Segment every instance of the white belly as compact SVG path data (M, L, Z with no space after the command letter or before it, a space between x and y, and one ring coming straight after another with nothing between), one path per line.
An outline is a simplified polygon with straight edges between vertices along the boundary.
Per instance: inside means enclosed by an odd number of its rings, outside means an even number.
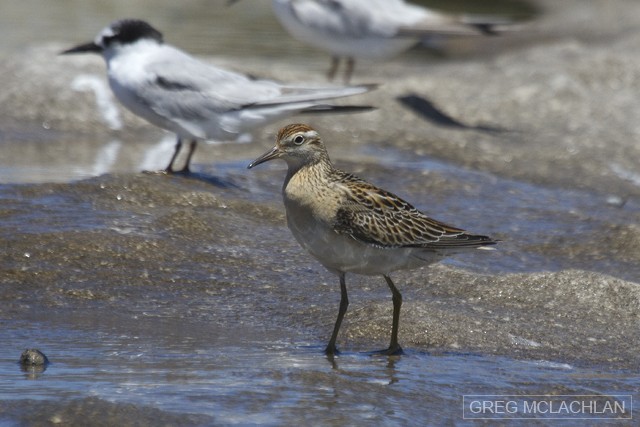
M395 270L415 268L438 261L440 257L436 254L410 248L382 248L360 242L347 235L337 233L331 228L330 224L314 219L306 209L302 209L289 203L287 209L287 225L298 242L322 264L329 270L335 273L342 272L350 272L367 275L373 275L388 274Z

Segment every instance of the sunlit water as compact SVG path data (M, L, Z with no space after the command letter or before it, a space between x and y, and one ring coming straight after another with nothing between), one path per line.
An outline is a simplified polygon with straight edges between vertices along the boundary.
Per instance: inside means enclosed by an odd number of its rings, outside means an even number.
M506 358L467 354L430 354L409 350L401 357L389 358L363 353L345 353L332 360L325 357L317 344L294 342L285 337L271 342L253 338L238 345L244 331L238 329L236 337L216 337L205 347L202 342L185 337L180 344L169 347L130 335L118 335L92 330L38 328L22 322L3 322L0 356L0 396L8 404L25 400L55 400L61 402L96 396L110 403L160 407L163 411L207 415L217 424L252 424L287 425L301 423L336 425L372 423L390 425L404 425L425 422L432 425L459 420L456 424L462 424L463 395L518 394L622 394L620 390L632 390L636 379L627 372L601 372L548 361L519 361ZM23 372L17 364L15 354L7 349L19 348L26 342L38 342L54 362L42 373Z

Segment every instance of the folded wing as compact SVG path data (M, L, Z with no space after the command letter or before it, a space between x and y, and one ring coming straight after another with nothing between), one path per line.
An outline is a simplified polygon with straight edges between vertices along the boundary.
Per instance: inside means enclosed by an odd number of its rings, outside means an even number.
M486 236L470 234L461 229L453 227L428 217L408 203L393 194L378 188L346 173L343 180L345 184L347 204L337 212L334 230L339 233L346 234L359 241L381 247L397 248L402 247L411 247L429 249L436 249L472 247L496 244L494 240Z

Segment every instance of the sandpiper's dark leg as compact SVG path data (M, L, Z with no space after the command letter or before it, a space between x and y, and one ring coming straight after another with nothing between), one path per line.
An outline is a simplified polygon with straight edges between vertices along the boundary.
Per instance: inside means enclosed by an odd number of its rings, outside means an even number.
M349 83L355 67L355 60L353 57L349 57L348 59L347 57L345 72L344 79L344 83L347 84Z
M328 80L333 80L336 74L339 65L340 59L340 57L336 56L332 56L331 60L331 64L329 69L327 73Z
M178 136L177 140L174 153L170 161L169 165L165 168L165 172L168 173L174 173L173 167L173 163L174 163L180 151L182 144L182 139Z
M389 276L383 275L392 293L393 309L392 331L390 344L387 350L382 353L389 355L393 355L402 354L402 349L398 342L398 334L400 311L402 303L402 297Z
M339 330L344 316L347 310L349 304L346 285L345 278L345 273L340 273L340 279L341 297L338 316L336 320L333 332L329 342L325 350L326 354L332 355L337 353L336 346L336 341Z
M195 140L191 140L190 143L189 153L188 153L185 165L184 166L181 170L180 172L185 173L191 172L190 171L190 163L195 150L197 145L197 141Z

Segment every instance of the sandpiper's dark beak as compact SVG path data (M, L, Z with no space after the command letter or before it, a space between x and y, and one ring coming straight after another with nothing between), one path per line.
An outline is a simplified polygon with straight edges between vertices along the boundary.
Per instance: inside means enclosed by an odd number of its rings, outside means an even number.
M93 42L82 44L66 50L59 54L66 54L87 53L91 52L98 53L102 52L102 48Z
M282 155L282 151L277 147L279 146L274 146L272 149L265 153L249 164L247 168L250 169L262 163L278 158Z
M228 7L232 6L239 1L241 0L227 0L226 5Z

